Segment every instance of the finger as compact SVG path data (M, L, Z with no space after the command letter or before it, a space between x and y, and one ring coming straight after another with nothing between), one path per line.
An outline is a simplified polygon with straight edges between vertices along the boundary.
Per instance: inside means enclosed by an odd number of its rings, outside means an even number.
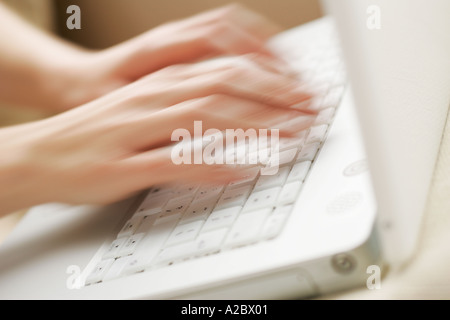
M297 80L278 74L265 71L259 68L251 68L244 68L230 69L212 74L204 74L197 77L191 81L184 83L185 89L194 94L195 90L192 86L198 86L201 93L221 93L251 100L278 108L290 109L294 106L299 106L304 102L313 98L310 94L300 88ZM314 114L316 113L306 108L296 107L296 110L309 114Z
M174 73L178 71L181 80L178 80L174 87L166 87L164 95L168 97L169 103L174 104L186 100L198 98L214 94L225 94L248 99L282 108L291 108L296 105L296 110L313 115L315 112L305 107L301 107L302 102L309 100L313 97L299 86L302 84L296 79L268 70L268 68L261 68L253 62L246 59L221 59L198 64L178 66L168 71ZM174 83L177 80L173 78Z
M262 16L240 6L231 5L197 15L178 21L166 24L104 51L101 56L103 61L114 66L114 72L131 81L135 81L144 75L174 64L189 62L229 53L238 54L256 52L275 58L272 53L263 47L269 38L282 30L272 22ZM119 57L119 65L117 65L117 57Z
M155 149L137 154L128 158L122 160L118 166L118 173L124 173L125 179L124 184L128 185L130 189L137 190L144 189L156 184L161 184L175 182L194 182L214 184L226 184L238 178L243 169L225 165L208 165L205 163L199 164L189 163L175 164L173 154L172 156L173 147L167 147L165 148Z
M262 55L258 53L250 53L243 56L245 58L255 63L259 66L270 72L277 73L290 77L296 80L300 79L300 74L296 71L284 60L275 55L271 54L270 56L266 55Z
M200 50L196 53L198 57L215 56L221 54L244 54L252 52L258 52L264 55L276 58L274 54L265 48L267 40L282 30L282 29L266 18L243 7L231 5L211 11L206 12L178 22L174 26L185 31L189 31L186 35L194 36L189 42L195 39L204 40L197 43L196 48ZM192 47L186 42L186 49L190 50ZM199 53L203 50L203 54Z
M247 67L251 66L255 68L260 68L268 72L280 74L291 78L295 81L300 81L300 77L298 73L289 66L284 60L265 56L258 53L248 53L240 56L225 56L217 57L195 63L175 64L160 70L153 73L152 77L162 76L162 77L181 80L190 78L197 75L211 73L241 66L242 67Z
M201 125L200 134L209 129L215 129L221 131L229 129L240 129L244 130L253 129L258 130L271 128L289 120L300 113L294 110L278 109L252 101L223 95L215 95L204 98L184 102L177 105L146 116L142 116L134 122L133 126L129 128L125 135L125 140L130 142L127 144L132 148L140 150L168 144L172 143L173 135L186 132L193 136L197 133L199 129L196 130L195 123L200 121ZM293 136L298 130L302 130L305 128L276 128L280 130L280 136Z

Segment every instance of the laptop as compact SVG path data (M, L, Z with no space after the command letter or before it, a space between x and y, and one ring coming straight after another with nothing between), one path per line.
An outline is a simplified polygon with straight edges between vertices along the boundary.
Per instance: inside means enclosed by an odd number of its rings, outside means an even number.
M412 0L340 0L324 1L325 17L281 33L271 40L267 47L283 58L299 73L308 89L316 94L310 105L320 112L313 126L298 137L280 140L277 146L279 170L273 175L261 175L259 165L255 166L239 179L223 186L185 185L164 185L154 186L135 197L104 207L47 204L32 209L0 248L0 299L284 299L313 297L357 287L376 285L374 273L399 272L413 259L420 232L421 220L449 108L450 40L448 36L450 4L447 0L426 1Z

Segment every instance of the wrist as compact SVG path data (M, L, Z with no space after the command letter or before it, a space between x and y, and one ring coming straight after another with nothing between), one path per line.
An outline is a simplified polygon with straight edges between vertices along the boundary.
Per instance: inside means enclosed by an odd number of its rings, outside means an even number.
M11 127L0 130L0 152L3 156L0 159L0 216L46 202L42 193L35 191L40 189L35 187L43 182L39 177L39 170L34 169L29 155L30 153L28 128L33 125L27 124L25 125Z
M57 62L48 66L47 71L43 76L46 80L44 80L44 90L53 100L52 107L54 111L61 112L80 106L104 95L125 85L129 82L120 75L115 72L114 65L102 51L91 51L77 50L68 54Z
M62 112L77 106L83 104L85 99L86 94L82 87L83 79L89 71L84 65L91 57L94 53L76 48L68 47L53 53L51 57L42 61L40 69L41 71L38 75L39 90L42 94L44 103L43 107L53 112Z

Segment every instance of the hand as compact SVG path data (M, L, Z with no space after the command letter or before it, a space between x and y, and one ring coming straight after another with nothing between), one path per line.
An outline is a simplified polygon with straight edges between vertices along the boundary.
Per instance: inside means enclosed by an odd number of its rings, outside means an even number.
M266 59L278 60L264 49L265 42L282 29L265 18L239 5L230 5L225 7L210 11L179 21L168 23L147 32L137 37L111 48L95 52L83 51L76 52L70 59L64 59L52 66L54 77L48 83L49 91L63 93L60 101L55 101L53 108L59 111L66 110L89 101L115 89L130 83L150 73L170 65L191 62L222 55L237 55L255 52L259 54L265 55ZM67 81L60 81L62 76ZM279 67L283 67L279 60Z
M211 173L219 167L204 165L174 165L171 160L171 133L180 127L192 131L194 121L203 121L203 129L258 129L271 127L293 116L309 114L307 110L294 110L289 107L300 103L310 97L298 89L298 82L292 78L276 72L266 64L262 66L256 62L242 57L220 61L171 66L149 75L131 84L80 107L41 121L0 130L0 142L2 158L0 162L0 199L3 210L17 210L17 204L27 207L45 202L86 203L102 204L118 200L152 185L174 181L188 181L222 182L233 177L233 172L220 167L219 171Z

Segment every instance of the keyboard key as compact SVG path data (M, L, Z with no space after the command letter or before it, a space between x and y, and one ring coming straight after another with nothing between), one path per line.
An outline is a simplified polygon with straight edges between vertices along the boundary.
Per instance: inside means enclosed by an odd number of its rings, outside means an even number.
M163 209L161 215L159 216L165 216L182 213L185 211L190 204L192 200L192 196L183 196L185 197L181 197L169 200Z
M286 206L280 206L275 209L272 213L271 216L282 215L290 215L291 211L292 212L293 207L292 205L288 205Z
M142 271L152 266L152 264L155 258L159 253L178 222L177 220L171 219L159 224L154 225L139 243L136 248L131 258L125 266L123 272L125 274L130 274Z
M103 260L98 263L95 267L94 269L87 278L85 282L87 285L95 283L102 281L103 278L106 273L115 260L116 259L106 259L108 260Z
M225 163L229 165L231 165L239 163L245 159L246 154L247 156L248 150L247 145L244 143L238 143L229 148L225 148Z
M303 147L297 157L297 162L312 161L314 160L319 149L320 145L320 143L311 143L313 144L308 144Z
M295 132L299 130L299 128L307 128L311 126L313 122L313 118L302 116L298 116L300 117L295 117L279 126L281 130L282 129L287 130L291 130Z
M266 219L272 211L272 209L265 208L260 210L244 213L240 215L230 231L224 244L224 248L229 249L235 247L246 245L256 242L260 239L259 235L261 229L264 224Z
M190 204L190 203L192 199L189 195L188 197L182 197L175 199L170 200L159 215L154 223L155 224L159 224L169 220L179 220Z
M324 141L326 134L328 130L328 125L318 125L320 126L315 126L311 128L307 138L307 144L316 143L316 142L320 143Z
M255 191L258 191L270 188L281 186L284 184L289 174L290 168L286 167L282 167L284 168L279 169L276 175L262 175L258 180L254 188Z
M216 198L220 196L224 189L224 186L219 185L215 186L212 186L208 185L199 189L196 196L192 202L193 203L199 202L202 201L206 201L210 199Z
M166 264L189 258L200 256L213 253L219 251L223 242L228 231L227 229L220 229L214 231L208 232L200 235L196 240L174 246L169 247L164 249L155 260L156 265Z
M123 276L126 275L132 274L143 271L148 268L150 267L152 259L151 259L147 256L142 254L140 255L136 254L132 254L127 262L125 266L123 268L121 273Z
M194 196L199 187L197 184L186 184L178 187L173 191L173 198L180 197Z
M106 273L103 279L103 281L107 281L115 279L120 277L123 270L131 258L131 256L127 256L115 260Z
M176 213L174 214L162 214L156 218L156 219L153 225L155 226L158 225L167 223L172 221L176 223L181 219L182 215L181 213Z
M126 222L122 229L119 233L117 237L119 238L124 237L128 237L135 233L141 222L143 217L140 216L132 217L132 218Z
M260 163L266 161L268 158L270 154L270 146L265 145L267 146L261 147L260 149L253 147L258 145L252 144L252 145L247 147L245 154L240 154L238 159L237 159L235 163L239 165L244 165L248 167L260 165Z
M208 218L205 224L202 229L201 233L208 231L229 227L232 225L236 218L239 214L242 208L243 207L232 207L230 208L224 209L212 212L212 214Z
M294 165L288 177L287 181L290 182L298 181L303 182L305 179L311 167L311 161L304 161L298 163Z
M291 182L291 183L284 185L284 186L277 200L277 203L281 205L290 204L295 202L296 201L302 186L302 182Z
M266 240L275 238L280 234L291 212L292 208L291 206L283 206L285 207L280 207L275 210L266 220L261 232L261 238Z
M135 250L137 246L144 236L143 232L139 234L136 234L129 237L126 242L122 245L120 249L119 256L126 256L132 254Z
M316 126L325 124L328 125L332 122L334 114L335 114L335 109L333 108L328 108L321 111L320 112L316 118L314 125Z
M212 202L208 201L206 202L199 202L191 205L186 212L182 218L180 222L181 223L187 223L192 221L201 220L206 220L207 218L214 208L216 201Z
M283 151L277 154L272 155L271 160L269 165L270 167L274 166L281 167L285 165L288 165L292 163L296 157L298 150L296 147L295 149L291 149Z
M279 144L278 145L279 151L283 151L285 150L298 148L304 141L306 136L306 134L304 131L299 137L289 138L280 138Z
M153 215L143 216L140 224L136 231L136 233L147 233L154 224L159 215Z
M161 212L164 206L167 202L172 196L172 194L170 193L166 193L158 196L149 195L142 203L138 209L136 215L141 215L141 216L153 214Z
M141 245L133 254L129 256L131 258L127 262L122 271L122 275L132 274L135 273L140 272L152 267L156 256L158 255L161 250L160 244L164 242L160 240L168 238L166 237L162 237L158 238L152 237L152 240L146 239L146 245Z
M250 185L246 185L238 188L227 188L221 197L216 205L216 209L221 209L229 207L238 206L242 207L245 203L253 187Z
M227 234L229 230L227 229L220 229L208 232L200 234L194 243L194 245L192 248L191 254L195 256L207 254L216 252L220 250L221 246L224 241Z
M243 209L243 212L247 212L263 208L272 208L275 204L276 200L281 189L279 186L275 188L267 189L257 192L252 193L248 199Z
M246 165L249 166L253 165L256 166L266 165L270 159L271 149L269 148L264 148L254 152L248 153L248 157ZM257 172L259 171L255 169L253 169Z
M149 192L147 197L150 198L154 197L152 198L158 197L164 194L171 193L172 193L174 189L175 189L173 185L167 184L168 185L164 185L156 186L152 187Z
M119 254L122 247L124 245L128 238L122 237L124 238L120 238L113 241L107 251L104 253L103 258L104 259L115 258L120 257L120 254Z
M229 187L236 187L251 184L255 181L258 176L259 172L259 167L254 167L256 168L251 168L243 171L239 178L233 181L228 184Z
M168 246L174 245L185 242L194 240L195 238L198 234L204 222L202 221L196 221L189 223L180 225L175 228L165 244L166 248Z

